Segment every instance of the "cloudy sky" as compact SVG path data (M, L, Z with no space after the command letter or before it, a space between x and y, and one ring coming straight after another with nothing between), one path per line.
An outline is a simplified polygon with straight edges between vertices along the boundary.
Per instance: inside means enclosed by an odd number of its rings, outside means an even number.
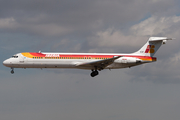
M10 0L1 0L0 5L0 59L1 63L14 54L21 52L37 52L40 50L43 52L102 52L129 53L137 51L141 46L145 44L148 38L152 36L162 37L171 37L176 39L162 46L156 54L157 62L131 68L114 70L105 70L101 71L99 76L92 78L89 75L91 71L85 70L81 70L59 69L55 70L51 69L15 69L15 75L10 75L10 69L0 64L0 119L3 120L111 120L180 120L180 100L180 39L180 0L73 0L18 0L14 1Z

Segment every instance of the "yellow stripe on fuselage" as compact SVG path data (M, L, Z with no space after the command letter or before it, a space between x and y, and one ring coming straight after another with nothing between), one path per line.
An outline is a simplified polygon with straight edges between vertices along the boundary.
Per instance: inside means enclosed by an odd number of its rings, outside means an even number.
M22 55L29 58L33 58L34 56L27 52L28 53L21 53Z
M151 57L151 59L147 58L141 58L141 60L146 61L156 61L156 59L152 59Z

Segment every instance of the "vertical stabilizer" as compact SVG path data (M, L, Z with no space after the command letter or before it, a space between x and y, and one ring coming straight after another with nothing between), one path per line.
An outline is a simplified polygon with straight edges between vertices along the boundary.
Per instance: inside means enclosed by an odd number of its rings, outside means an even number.
M146 44L139 50L136 52L132 54L138 54L146 56L152 56L150 57L154 56L154 55L160 47L161 45L166 43L168 39L169 40L172 40L172 38L162 37L150 37Z

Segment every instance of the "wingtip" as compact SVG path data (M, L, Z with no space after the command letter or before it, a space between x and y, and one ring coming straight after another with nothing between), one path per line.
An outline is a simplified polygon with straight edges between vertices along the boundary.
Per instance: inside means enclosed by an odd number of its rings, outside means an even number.
M167 38L167 40L173 40L177 38L175 38Z

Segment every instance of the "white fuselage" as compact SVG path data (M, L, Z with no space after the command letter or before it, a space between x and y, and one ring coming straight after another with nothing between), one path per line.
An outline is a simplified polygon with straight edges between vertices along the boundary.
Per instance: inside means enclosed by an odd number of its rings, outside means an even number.
M88 53L42 53L49 57L36 57L30 58L25 56L21 53L17 53L19 54L13 55L17 57L12 57L4 61L3 64L8 67L15 68L70 68L89 69L95 69L91 66L78 66L79 64L86 63L94 62L99 61L105 59L111 58L115 56L130 56L129 58L133 58L130 55L131 54L109 54L103 53L105 54L92 53L86 54ZM127 60L122 58L120 58L116 60L111 64L104 68L105 69L113 69L124 68L133 66L138 65L149 61L142 61L141 59L141 63L133 62ZM134 55L132 56L136 58L134 59L140 60L140 59L135 57L139 55ZM64 56L63 55L69 56L67 57L58 57L60 56ZM73 56L77 56L78 55L83 57L75 57ZM97 56L95 58L91 57L93 56ZM60 55L58 56L55 55Z

